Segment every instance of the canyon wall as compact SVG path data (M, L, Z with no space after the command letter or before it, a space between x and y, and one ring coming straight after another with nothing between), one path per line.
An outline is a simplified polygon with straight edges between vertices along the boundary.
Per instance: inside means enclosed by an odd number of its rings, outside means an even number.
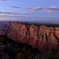
M4 26L6 23L7 22L1 21L0 22L0 33L1 35L1 31Z
M54 49L58 51L59 51L59 27L49 27L45 26L41 25L43 26L39 26L29 25L31 26L27 25L26 25L14 22L7 22L2 31L1 32L2 35L6 35L10 38L14 40L15 40L15 41L20 43L21 42L25 43L26 42L30 44L31 45L33 46L31 47L37 47L39 50L44 52L45 51L48 49Z

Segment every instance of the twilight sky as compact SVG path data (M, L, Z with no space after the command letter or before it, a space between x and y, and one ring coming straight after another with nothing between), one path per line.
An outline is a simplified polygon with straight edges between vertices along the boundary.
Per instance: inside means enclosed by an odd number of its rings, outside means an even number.
M59 0L0 0L0 21L6 21L4 20L9 21L20 21L33 22L58 22L59 24Z

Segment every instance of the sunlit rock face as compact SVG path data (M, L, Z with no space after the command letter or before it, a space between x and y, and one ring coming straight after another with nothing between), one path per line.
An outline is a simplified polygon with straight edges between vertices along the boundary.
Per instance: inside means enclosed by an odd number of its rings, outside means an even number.
M58 51L59 49L59 27L51 27L43 26L39 26L29 25L31 26L27 25L26 25L14 22L7 22L2 31L1 32L2 35L6 35L10 38L19 43L21 42L25 43L26 42L30 44L31 45L33 46L31 47L36 47L40 50L44 52L45 51L48 49L54 49Z

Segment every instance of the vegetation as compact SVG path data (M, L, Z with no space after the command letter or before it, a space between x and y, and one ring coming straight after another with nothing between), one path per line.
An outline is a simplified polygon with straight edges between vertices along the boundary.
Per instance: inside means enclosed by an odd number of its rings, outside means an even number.
M32 49L32 46L27 43L21 43L23 42L18 43L9 38L5 35L5 36L0 35L0 46L5 45L4 50L4 52L8 54L10 57L10 59L42 59L43 56L41 55L39 50L38 49L34 47ZM42 55L46 56L43 58L48 59L59 59L59 55L55 55L57 54L57 50L56 52L53 48L51 51L49 50L44 54Z
M49 49L45 54L45 58L48 59L59 59L59 56L53 54L51 50L50 52Z

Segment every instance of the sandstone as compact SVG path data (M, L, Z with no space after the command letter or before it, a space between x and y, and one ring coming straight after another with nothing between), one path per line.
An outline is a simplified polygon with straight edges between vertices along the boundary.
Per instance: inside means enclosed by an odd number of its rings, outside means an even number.
M21 42L25 43L26 42L30 44L31 45L33 46L31 47L36 47L40 50L44 51L48 49L54 49L59 51L59 27L51 27L43 26L39 26L29 25L31 26L23 24L14 22L7 22L2 31L1 32L2 35L6 35L10 38L14 40L19 43Z

